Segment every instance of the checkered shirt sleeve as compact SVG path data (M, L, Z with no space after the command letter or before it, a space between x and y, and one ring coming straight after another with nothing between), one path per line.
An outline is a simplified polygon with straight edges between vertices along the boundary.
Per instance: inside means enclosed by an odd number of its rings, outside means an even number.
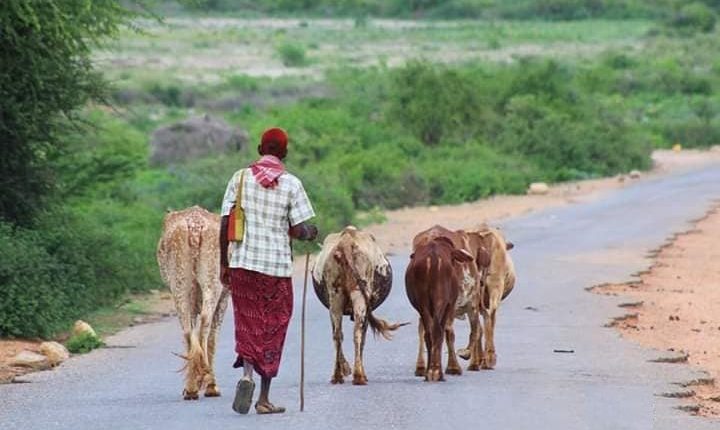
M288 217L290 225L295 226L314 217L315 213L304 188L301 182L298 181L297 186L291 196L290 207Z

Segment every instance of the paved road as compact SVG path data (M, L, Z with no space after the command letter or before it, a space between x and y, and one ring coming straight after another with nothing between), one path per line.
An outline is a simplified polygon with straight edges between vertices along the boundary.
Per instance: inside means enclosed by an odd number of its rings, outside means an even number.
M222 331L217 372L225 397L189 402L181 401L182 378L175 371L182 363L169 352L181 350L179 327L175 320L135 327L112 338L109 343L133 348L100 350L68 362L56 371L29 375L29 384L0 386L0 429L136 429L261 428L275 429L372 428L453 429L463 428L510 429L710 429L718 426L675 410L676 401L655 396L672 388L671 383L694 376L688 366L647 363L659 353L640 348L620 339L614 330L602 327L609 316L622 313L615 305L621 300L588 294L583 288L600 282L624 280L649 264L642 257L647 250L660 245L670 233L685 229L689 220L700 217L720 194L720 166L636 184L594 202L541 212L502 223L508 237L517 245L513 252L520 284L502 306L497 329L498 365L495 371L467 372L444 383L428 384L413 376L416 342L416 316L406 300L402 278L408 255L394 255L395 287L386 303L376 313L394 320L413 321L412 326L401 329L393 342L369 339L366 351L366 369L371 384L365 387L329 385L333 354L329 320L325 310L310 291L306 412L298 412L299 302L300 294L296 294L296 314L290 327L284 362L274 388L274 401L290 408L284 416L238 416L230 409L231 393L239 373L232 369L232 324L230 312ZM466 338L466 323L459 322L459 339ZM574 354L553 354L554 348L575 350Z

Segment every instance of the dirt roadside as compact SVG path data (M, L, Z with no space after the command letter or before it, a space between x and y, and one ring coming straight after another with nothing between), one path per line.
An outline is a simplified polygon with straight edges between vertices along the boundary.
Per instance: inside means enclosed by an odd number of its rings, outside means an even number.
M668 352L669 356L659 361L685 363L705 370L711 377L691 382L664 396L683 398L682 408L690 412L706 416L720 417L720 381L720 345L720 222L720 203L703 218L697 221L691 230L676 235L654 253L655 259L649 270L640 274L638 280L622 284L603 285L591 289L596 293L627 298L620 306L628 313L613 320L608 324L619 330L621 335L644 346Z
M643 173L638 180L625 175L608 178L565 183L552 186L546 195L497 196L461 205L408 208L385 212L386 222L370 226L364 228L375 236L383 249L390 253L403 251L409 249L412 238L416 233L438 223L453 229L472 228L483 222L491 222L547 208L589 201L633 183L695 168L713 162L720 162L720 146L710 151L684 150L680 152L666 151L655 151L652 156L656 166L649 172ZM129 297L127 302L113 310L96 314L87 320L103 335L118 331L124 327L155 321L173 314L175 309L166 291ZM27 369L8 367L9 360L23 349L37 351L41 340L0 340L0 383L12 382L13 377L27 373ZM295 260L295 274L301 276L303 272L304 257Z

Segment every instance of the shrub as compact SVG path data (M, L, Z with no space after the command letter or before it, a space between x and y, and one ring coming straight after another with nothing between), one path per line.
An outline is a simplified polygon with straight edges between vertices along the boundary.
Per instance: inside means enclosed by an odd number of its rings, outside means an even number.
M103 341L91 333L83 332L69 338L65 344L69 352L76 354L81 353L86 353L105 345Z
M395 72L392 78L390 116L398 121L423 142L428 145L437 145L441 140L470 133L482 111L477 94L472 85L472 81L455 70L421 61L414 61Z
M714 29L717 17L714 11L709 7L703 3L699 2L694 2L680 7L673 15L669 23L671 27L685 33L693 33L700 32L709 33Z
M305 48L299 44L288 42L280 44L277 48L277 52L283 64L288 67L301 67L307 65L308 61Z

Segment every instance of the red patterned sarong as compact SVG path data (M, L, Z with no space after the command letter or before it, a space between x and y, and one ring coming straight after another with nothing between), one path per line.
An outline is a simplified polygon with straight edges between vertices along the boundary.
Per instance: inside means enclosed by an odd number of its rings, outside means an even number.
M254 370L264 377L275 377L278 371L287 330L292 313L293 303L292 285L291 278L270 276L257 272L234 267L231 271L231 283L230 287L234 312L235 328L236 352L243 361L250 361L254 366Z

